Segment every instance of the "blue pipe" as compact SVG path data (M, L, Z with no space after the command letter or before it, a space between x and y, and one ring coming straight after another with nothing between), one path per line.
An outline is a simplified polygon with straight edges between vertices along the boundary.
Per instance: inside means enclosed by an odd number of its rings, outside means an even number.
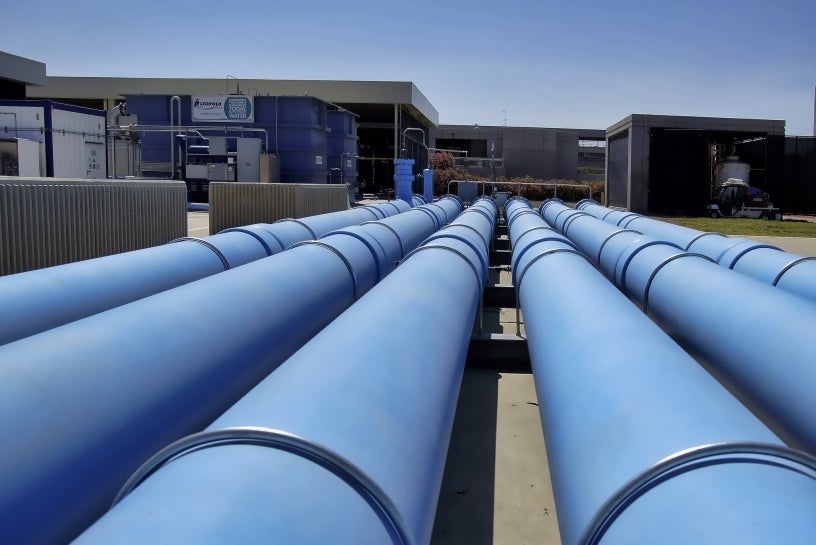
M592 264L565 239L542 227L536 230L525 202L507 201L507 217L523 217L528 224L517 221L510 230L513 269L525 324L563 544L629 545L636 543L686 544L755 543L803 543L811 540L816 531L813 507L816 500L816 459L788 448L746 408L595 270Z
M422 195L414 194L412 198L412 205L415 206L420 206L427 203L433 201L426 201Z
M717 233L710 233L675 225L636 214L619 218L616 224L621 227L638 231L657 239L669 242L692 253L697 253L708 257L720 265L809 300L816 302L816 257L804 257L784 251L775 246L743 238L730 237ZM586 201L575 205L577 209L609 222L616 218L612 211L595 203Z
M412 185L415 178L413 174L414 159L394 159L395 172L394 177L396 198L410 204L412 201Z
M208 237L179 239L170 244L12 275L0 277L0 298L6 308L15 311L0 313L0 345L4 344L236 267L275 254L296 243L322 236L333 230L372 219L380 219L408 209L403 202L398 205L375 205L294 220L284 220L271 224L260 224L228 229Z
M434 170L428 168L423 170L423 194L425 203L433 201L433 182Z
M816 454L816 426L813 422L816 406L813 386L816 382L816 370L810 336L816 329L816 306L806 300L716 265L706 257L686 252L665 242L630 232L613 235L619 228L584 214L571 223L567 236L625 293L642 307L648 315L702 361L709 371L741 399L790 446ZM546 220L562 205L549 202L543 212Z
M75 544L180 543L214 544L267 542L271 535L279 543L425 544L429 543L466 355L478 304L486 279L480 263L489 250L483 240L491 240L492 226L481 220L481 212L495 211L495 205L480 202L461 214L444 232L438 233L405 258L398 269L334 321L204 431L171 444L151 458L125 485L114 507L76 540ZM361 343L358 325L364 321L386 325L376 336Z
M348 228L302 244L283 252L0 347L0 430L6 446L0 460L0 543L67 542L102 514L127 476L159 448L187 434L200 431L363 294L413 248L410 241L420 241L435 231L433 223L416 212L408 224L399 215L382 220L376 229ZM400 250L391 235L383 236L382 225L391 225L406 245Z

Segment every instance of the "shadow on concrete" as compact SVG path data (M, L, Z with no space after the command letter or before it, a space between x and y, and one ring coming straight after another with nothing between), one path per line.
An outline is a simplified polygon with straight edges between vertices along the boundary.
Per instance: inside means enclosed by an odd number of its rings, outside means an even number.
M459 397L437 510L431 545L493 545L493 540L498 382L501 377L495 370L470 369L465 372Z

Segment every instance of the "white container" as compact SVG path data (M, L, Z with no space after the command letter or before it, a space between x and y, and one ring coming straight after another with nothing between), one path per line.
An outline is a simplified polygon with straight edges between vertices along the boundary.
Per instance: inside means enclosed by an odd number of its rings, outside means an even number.
M716 166L716 179L718 185L725 183L728 178L736 178L750 185L750 164L740 161L738 156L727 156L725 160L720 162Z

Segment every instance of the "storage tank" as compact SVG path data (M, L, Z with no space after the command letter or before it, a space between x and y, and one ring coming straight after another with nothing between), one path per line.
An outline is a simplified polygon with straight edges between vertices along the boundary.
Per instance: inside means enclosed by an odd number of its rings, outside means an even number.
M749 181L751 167L748 163L740 161L738 156L734 155L726 156L725 160L718 162L715 168L716 174L716 181L718 186L723 183L729 178L737 178L750 185L750 179Z
M255 97L255 126L266 129L269 135L269 153L276 154L280 160L281 183L327 183L329 170L328 158L329 154L327 118L327 103L313 97L305 96L262 97Z
M346 110L327 110L327 125L330 130L328 136L330 179L332 183L344 183L348 185L350 202L356 200L358 173L357 169L358 141L356 115Z

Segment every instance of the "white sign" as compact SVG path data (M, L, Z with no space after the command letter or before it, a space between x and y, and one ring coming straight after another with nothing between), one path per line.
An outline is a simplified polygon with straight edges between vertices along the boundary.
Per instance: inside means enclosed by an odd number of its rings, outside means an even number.
M254 122L254 106L252 98L242 95L192 95L191 100L193 121L244 122Z

